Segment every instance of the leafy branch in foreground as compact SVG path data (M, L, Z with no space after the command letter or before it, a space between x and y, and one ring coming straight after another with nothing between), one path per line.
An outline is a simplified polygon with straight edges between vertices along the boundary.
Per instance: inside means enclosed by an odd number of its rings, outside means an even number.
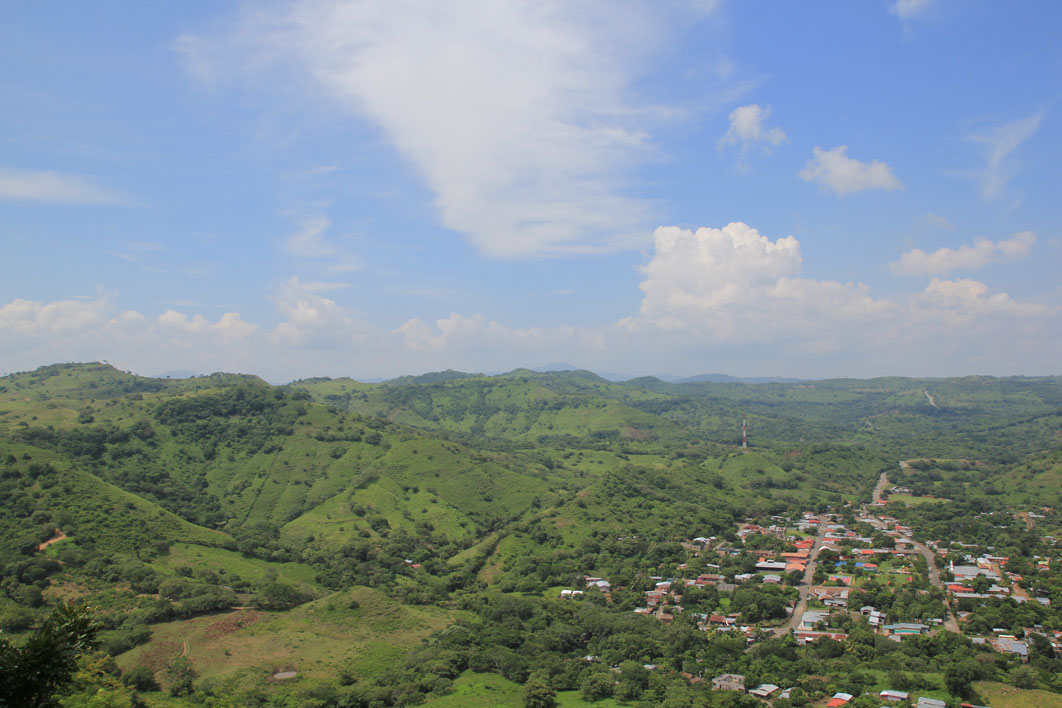
M16 647L0 636L0 708L42 708L56 704L52 696L57 690L70 681L76 671L78 656L96 646L99 628L89 608L64 602L29 636L23 645Z

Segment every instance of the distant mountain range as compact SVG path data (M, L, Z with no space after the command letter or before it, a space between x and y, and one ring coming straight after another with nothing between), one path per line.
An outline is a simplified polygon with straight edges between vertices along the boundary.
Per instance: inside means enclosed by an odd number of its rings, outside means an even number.
M737 377L720 373L702 374L686 377L664 373L652 375L653 377L669 383L700 383L704 382L719 383L747 383L751 384L768 383L796 383L807 379L776 377ZM533 371L543 373L586 369L566 362L556 362L537 367L532 367ZM603 378L615 382L620 382L643 377L638 375L609 372L594 372Z

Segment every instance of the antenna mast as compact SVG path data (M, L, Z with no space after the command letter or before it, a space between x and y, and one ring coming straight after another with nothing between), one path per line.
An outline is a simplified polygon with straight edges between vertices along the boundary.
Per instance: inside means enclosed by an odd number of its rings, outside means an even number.
M746 453L748 448L747 443L747 421L745 417L743 417L742 428L742 447L743 453Z

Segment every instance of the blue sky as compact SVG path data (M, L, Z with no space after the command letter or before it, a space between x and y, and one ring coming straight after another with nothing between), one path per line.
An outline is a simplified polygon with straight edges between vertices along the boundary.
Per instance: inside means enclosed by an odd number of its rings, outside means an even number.
M263 3L112 3L54 8L25 2L0 11L0 372L60 361L103 359L147 375L171 369L247 371L278 381L316 375L379 377L447 368L493 372L563 360L608 372L805 376L1058 374L1062 353L1060 99L1062 9L1057 4L911 0L872 2L446 2L293 0Z

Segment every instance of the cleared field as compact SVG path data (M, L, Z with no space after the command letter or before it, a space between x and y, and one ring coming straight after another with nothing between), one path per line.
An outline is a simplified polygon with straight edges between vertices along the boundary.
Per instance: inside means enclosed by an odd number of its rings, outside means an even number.
M264 684L270 674L282 668L298 671L300 675L313 678L334 676L337 666L350 665L359 676L373 675L389 662L400 661L407 651L433 632L452 622L452 614L442 609L404 606L371 588L358 587L351 590L333 594L287 612L235 611L153 626L152 641L119 656L117 662L125 671L142 664L156 672L184 652L201 677L230 677L245 685Z
M887 498L890 503L903 503L908 506L913 506L927 504L945 503L951 501L947 499L935 497L922 497L907 495L897 495L889 495Z
M171 547L168 555L157 558L152 564L159 568L173 574L178 567L187 567L195 570L203 568L213 571L223 579L237 576L242 580L257 583L265 581L269 573L276 573L276 579L281 582L299 585L311 590L316 590L315 572L310 566L299 563L276 563L244 556L238 552L192 544L178 543Z
M1020 689L1006 684L991 682L974 682L975 691L984 699L984 704L996 708L1062 708L1062 695L1040 690L1030 690Z
M454 693L423 703L432 708L523 708L523 686L495 674L484 674L465 672L454 681ZM616 708L620 705L614 699L605 699L591 703L582 699L577 691L557 692L556 698L558 707L581 708L593 706L597 708Z

